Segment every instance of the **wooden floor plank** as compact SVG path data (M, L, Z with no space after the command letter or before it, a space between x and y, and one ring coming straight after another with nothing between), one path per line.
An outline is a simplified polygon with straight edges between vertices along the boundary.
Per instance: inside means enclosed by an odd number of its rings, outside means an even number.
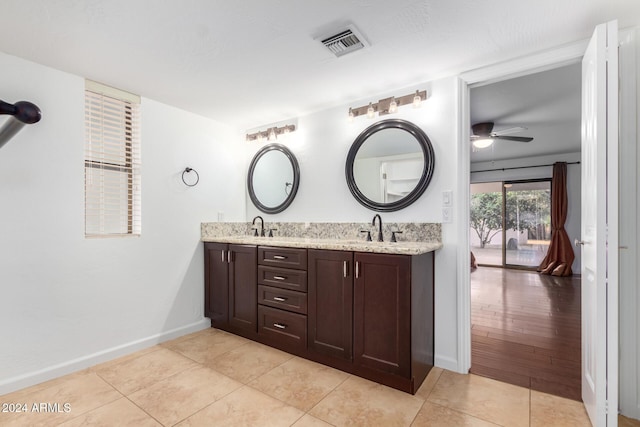
M563 278L544 276L534 272L484 267L480 267L471 274L471 324L472 373L580 401L581 389L581 344L580 277Z

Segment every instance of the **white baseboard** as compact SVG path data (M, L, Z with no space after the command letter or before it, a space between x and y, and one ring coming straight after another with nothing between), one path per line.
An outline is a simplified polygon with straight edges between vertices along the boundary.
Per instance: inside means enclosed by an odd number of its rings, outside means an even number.
M87 368L152 346L191 333L206 329L210 327L210 319L204 318L201 320L191 324L154 335L118 346L107 349L48 367L37 371L24 374L4 380L0 381L0 396L9 393Z
M434 364L437 367L445 369L451 371L466 374L469 372L460 372L459 367L458 360L453 358L435 355L435 359Z

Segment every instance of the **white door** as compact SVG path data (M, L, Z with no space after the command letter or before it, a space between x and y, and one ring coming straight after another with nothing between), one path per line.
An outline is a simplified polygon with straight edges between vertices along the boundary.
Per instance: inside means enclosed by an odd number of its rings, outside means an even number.
M597 26L585 54L582 65L582 216L581 220L582 252L582 397L593 426L617 426L618 386L617 350L618 340L618 182L617 172L618 152L618 96L617 21Z

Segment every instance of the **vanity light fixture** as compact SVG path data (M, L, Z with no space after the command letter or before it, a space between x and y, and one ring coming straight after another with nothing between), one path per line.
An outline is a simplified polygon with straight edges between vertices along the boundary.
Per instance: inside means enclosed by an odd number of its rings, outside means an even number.
M246 134L246 141L256 141L260 142L265 139L269 141L275 141L278 136L292 132L296 130L296 126L292 124L290 125L286 125L279 127L271 127L263 131L258 131L250 134Z
M375 110L371 102L370 102L368 107L367 110L367 117L371 119L375 117Z
M384 115L396 113L398 111L398 107L411 104L416 108L420 107L423 101L427 99L427 94L426 90L416 90L416 92L414 93L398 97L391 97L379 100L377 103L370 103L367 105L359 107L349 107L348 119L351 121L356 117L365 115L369 118L374 118L376 112L380 115Z
M398 108L398 105L394 96L392 99L389 105L388 111L391 115L391 113L396 113Z
M422 98L419 93L417 89L416 92L416 93L413 98L413 106L414 108L418 108L420 107L422 102Z

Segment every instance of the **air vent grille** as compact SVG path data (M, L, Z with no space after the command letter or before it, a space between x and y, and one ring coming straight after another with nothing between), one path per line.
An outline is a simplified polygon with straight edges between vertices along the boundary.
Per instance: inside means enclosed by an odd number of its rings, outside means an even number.
M322 42L337 58L347 54L363 48L365 46L364 39L360 37L351 29L344 30L338 34L331 36L322 40Z

